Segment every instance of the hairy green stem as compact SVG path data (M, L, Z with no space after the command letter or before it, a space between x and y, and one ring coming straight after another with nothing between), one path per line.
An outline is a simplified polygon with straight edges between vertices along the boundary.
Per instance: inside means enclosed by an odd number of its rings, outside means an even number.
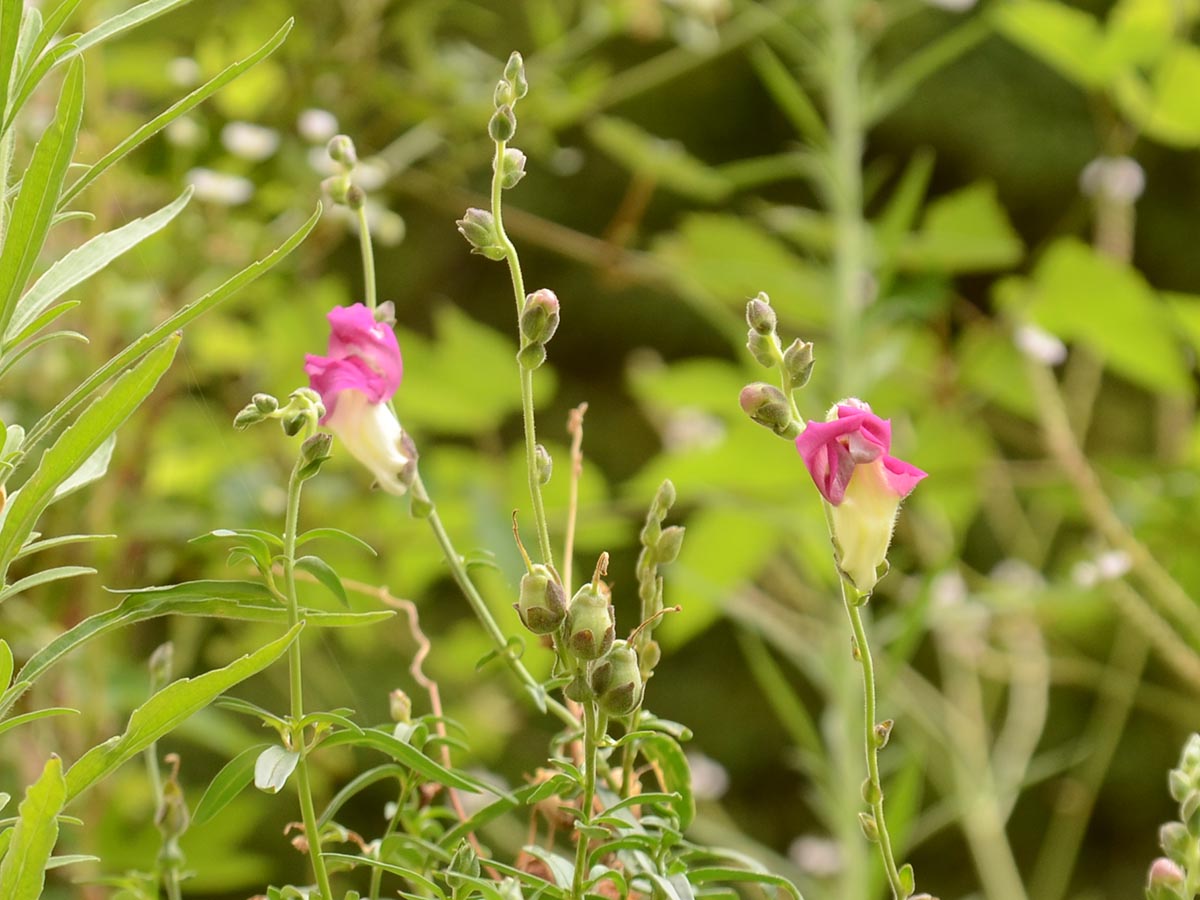
M585 779L581 810L580 825L589 824L596 793L596 775L599 734L597 708L594 700L588 700L583 703L584 715L584 745ZM577 831L577 842L572 891L572 900L584 900L584 883L587 867L588 843L586 836Z
M569 726L577 726L577 720L566 707L545 693L541 685L512 653L507 639L469 575L462 557L457 552L434 507L426 518L450 568L452 576L464 595L480 623L491 639L500 657L523 684L536 696L542 697L547 709ZM412 489L416 499L432 504L419 473L413 482Z
M884 796L879 773L878 744L875 736L876 714L876 690L873 661L861 615L860 605L855 602L857 591L848 585L844 576L840 576L841 593L854 638L857 659L861 666L864 698L864 749L872 797L870 805L878 831L878 843L887 878L894 897L903 900L907 896L901 882L891 843L891 837L886 825L884 806Z
M297 782L302 816L312 867L318 888L324 900L334 899L321 848L318 822L313 802L307 757L308 753L303 727L302 656L299 639L290 644L288 651L292 749L299 754L297 769ZM300 621L295 572L299 509L302 484L300 472L304 462L298 457L288 482L287 504L284 536L284 568L289 628L294 628Z
M864 140L857 38L854 21L855 5L847 0L826 0L829 35L828 95L831 141L831 180L829 201L834 222L834 267L835 301L832 319L835 359L833 392L840 398L852 389L851 368L857 349L857 320L862 308L865 252L862 215L862 161Z
M371 236L364 202L357 210L357 214L360 249L364 278L364 296L369 309L374 310L377 305L377 289L373 249Z
M533 371L520 364L522 406L527 476L542 562L553 568L553 554L536 461L536 435L533 393ZM491 208L497 239L505 252L514 291L518 320L525 307L526 297L523 276L517 250L503 227L502 202L505 141L497 141L491 190Z

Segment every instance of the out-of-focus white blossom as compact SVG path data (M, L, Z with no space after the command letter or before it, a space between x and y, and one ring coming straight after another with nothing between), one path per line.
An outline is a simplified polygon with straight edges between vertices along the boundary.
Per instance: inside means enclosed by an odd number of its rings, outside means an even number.
M171 59L167 64L167 75L169 79L175 86L183 88L190 88L199 84L202 76L202 71L198 63L190 57L181 56Z
M789 858L803 871L818 878L829 878L840 872L843 866L842 854L838 845L835 841L826 837L811 835L797 837L790 845L788 851Z
M687 759L692 776L692 786L694 795L699 799L718 800L727 792L730 780L727 770L718 762L705 754L693 751L686 754Z
M190 170L185 177L185 181L194 187L197 198L226 206L236 206L245 203L253 196L254 186L252 182L242 177L219 172L205 168L200 167Z
M1028 357L1047 366L1055 366L1064 362L1067 356L1067 348L1056 336L1036 326L1026 324L1017 328L1014 334L1014 340L1019 350Z
M255 162L265 160L274 154L278 148L280 139L278 133L272 129L252 123L236 121L224 125L221 134L221 142L230 153L240 158Z
M185 116L177 119L167 125L164 133L167 140L172 145L183 148L194 148L202 145L207 137L206 129L192 117Z
M1137 161L1129 157L1099 157L1091 161L1083 170L1080 176L1080 189L1084 195L1092 197L1102 196L1121 203L1133 203L1142 195L1145 185L1145 172Z
M302 111L297 120L297 130L301 137L310 143L323 145L338 133L339 125L337 117L330 111L318 108L309 108Z

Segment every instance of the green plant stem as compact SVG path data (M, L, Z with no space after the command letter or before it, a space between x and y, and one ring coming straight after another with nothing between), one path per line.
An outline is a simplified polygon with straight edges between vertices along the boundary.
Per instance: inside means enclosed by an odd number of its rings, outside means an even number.
M906 894L902 886L885 819L883 793L879 772L878 747L874 731L876 723L876 691L873 661L861 615L860 605L855 603L845 578L840 576L841 594L854 637L858 660L861 666L864 698L864 748L869 781L873 789L873 800L870 804L878 831L878 843L887 878L894 897L898 900L904 900Z
M583 703L584 713L584 744L585 780L582 801L580 823L587 824L590 820L596 793L597 748L599 738L596 702L588 700ZM577 831L577 842L572 891L573 900L584 900L584 881L587 869L588 841L585 835Z
M300 641L292 641L288 650L290 698L293 749L298 752L297 781L302 816L311 862L318 888L324 900L334 899L321 848L318 822L313 802L307 757L308 753L303 726L302 659ZM294 628L300 620L295 574L296 546L302 480L299 476L303 463L298 457L288 482L287 504L284 536L284 568L289 628Z
M864 140L859 79L860 75L854 18L856 5L846 0L825 0L829 31L828 42L829 61L828 94L831 142L831 180L829 201L834 222L834 270L835 298L832 319L835 358L833 390L837 397L845 396L852 388L851 370L857 349L857 322L863 301L864 251L862 211L862 161Z
M541 697L547 709L566 724L573 727L577 725L577 720L565 706L546 694L542 686L512 653L508 640L496 622L486 603L471 579L461 556L457 552L451 539L430 499L419 473L414 480L412 488L416 499L429 503L431 509L426 518L454 578L480 623L488 634L499 655L510 669L535 697Z
M377 305L377 289L373 248L365 205L358 207L357 214L360 249L364 278L364 294L367 307L373 311Z
M409 794L409 785L405 782L398 796L395 811L391 817L380 840L379 846L381 851L383 844L396 830ZM372 866L368 896L369 900L378 900L381 885L383 870Z
M533 370L519 364L525 444L527 476L542 563L553 567L553 554L536 461L536 436L533 393ZM498 241L505 252L514 291L518 320L525 307L526 297L523 276L517 251L504 229L502 216L503 164L506 142L497 141L491 190L491 210Z

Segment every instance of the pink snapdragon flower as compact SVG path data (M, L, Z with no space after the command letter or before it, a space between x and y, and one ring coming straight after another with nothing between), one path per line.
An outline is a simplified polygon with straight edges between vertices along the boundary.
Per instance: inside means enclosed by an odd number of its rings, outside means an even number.
M839 565L860 592L870 593L878 579L878 571L885 561L900 503L928 473L890 455L891 423L874 415L865 403L851 399L836 405L825 422L811 421L794 442L819 491L829 504L834 535L840 554Z
M415 455L388 403L400 385L403 370L401 354L395 334L389 326L376 320L372 311L361 303L346 307L334 307L328 314L331 331L327 356L306 355L304 367L312 388L320 394L326 413L321 420L354 457L373 473L382 489L401 496L407 489L406 469L413 462Z

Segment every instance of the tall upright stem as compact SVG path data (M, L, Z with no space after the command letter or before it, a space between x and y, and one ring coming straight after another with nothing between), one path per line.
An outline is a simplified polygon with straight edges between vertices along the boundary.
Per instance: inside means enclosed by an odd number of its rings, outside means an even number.
M878 844L889 884L895 898L903 900L907 895L901 881L885 819L884 798L879 772L878 753L878 742L875 735L876 717L876 690L872 657L857 598L857 591L848 588L845 578L840 576L841 595L853 633L857 658L861 666L864 698L864 748L870 786L870 805L878 833Z
M318 822L312 797L310 776L307 760L308 753L303 726L302 659L300 640L291 642L288 650L292 749L300 755L297 770L297 782L303 822L315 879L323 900L335 900L332 891L321 848ZM300 621L295 574L297 532L302 481L299 475L303 462L298 458L289 478L284 538L284 568L289 628L294 628Z
M828 89L832 185L829 198L835 233L833 260L835 296L832 324L834 343L834 394L840 398L851 392L854 386L850 374L855 351L857 325L863 302L865 275L862 209L862 178L861 169L864 141L859 79L860 75L853 5L849 0L825 0L829 31L829 60Z
M596 704L593 700L588 700L583 703L584 717L584 746L585 780L580 819L581 824L587 824L590 820L596 793L596 785L597 749L599 737L598 718ZM572 900L583 900L584 894L583 886L587 870L588 840L581 832L577 837L576 855L572 891Z
M372 242L365 205L361 205L357 211L360 248L364 278L364 294L367 307L373 310L377 307L377 289L374 258Z
M540 552L543 563L553 567L553 554L536 461L536 442L533 388L533 370L520 365L522 406L528 486L532 502ZM497 238L504 251L512 282L518 318L524 310L526 298L523 276L517 250L503 228L502 203L505 141L496 141L491 190L491 209Z

